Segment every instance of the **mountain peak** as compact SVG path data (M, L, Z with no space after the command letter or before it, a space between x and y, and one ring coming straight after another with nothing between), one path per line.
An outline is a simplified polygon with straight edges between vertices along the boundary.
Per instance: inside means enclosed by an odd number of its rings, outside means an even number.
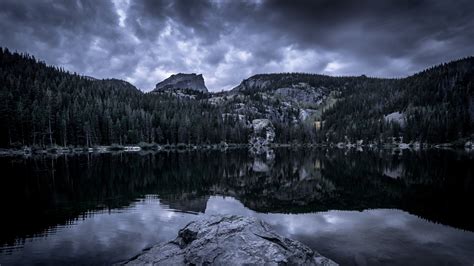
M205 85L203 75L201 74L192 73L188 74L184 73L180 73L172 75L166 79L158 83L153 91L161 91L179 89L187 89L194 90L202 92L207 93L208 91Z

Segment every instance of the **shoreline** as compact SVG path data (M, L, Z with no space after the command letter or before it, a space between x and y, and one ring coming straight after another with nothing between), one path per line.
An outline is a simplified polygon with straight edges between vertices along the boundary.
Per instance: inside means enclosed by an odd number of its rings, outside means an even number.
M213 150L218 150L225 151L231 149L253 148L253 147L266 149L279 148L317 148L354 149L358 151L364 151L364 149L375 150L381 149L384 150L393 150L394 152L406 150L417 151L431 149L463 149L468 151L474 150L474 142L467 141L464 145L449 143L432 144L424 143L390 143L378 144L372 143L368 144L338 143L274 143L267 145L254 145L246 143L227 143L223 142L218 144L152 144L148 143L144 144L120 145L100 145L92 147L59 147L61 146L42 148L34 148L27 146L20 148L0 148L0 156L22 156L48 154L73 154L96 153L131 152L145 152L149 151L156 152L182 151Z

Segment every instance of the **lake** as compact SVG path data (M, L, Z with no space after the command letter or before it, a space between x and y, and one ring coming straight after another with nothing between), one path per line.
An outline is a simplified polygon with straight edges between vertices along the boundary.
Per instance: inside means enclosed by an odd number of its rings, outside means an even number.
M51 264L109 264L122 261L157 243L174 239L178 230L192 220L211 214L238 214L257 217L271 224L278 233L302 242L327 257L343 265L472 265L474 261L474 219L472 214L474 198L474 152L447 150L395 151L387 150L367 151L328 149L295 149L279 148L260 155L253 154L244 149L221 151L191 151L50 155L0 158L1 180L2 224L0 228L0 265Z

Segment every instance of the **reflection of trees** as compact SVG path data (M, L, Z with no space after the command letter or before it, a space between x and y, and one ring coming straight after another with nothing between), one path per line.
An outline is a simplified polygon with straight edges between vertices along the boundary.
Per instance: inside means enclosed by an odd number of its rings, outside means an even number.
M239 199L249 208L259 211L282 212L293 212L297 209L303 210L307 208L308 202L317 201L324 198L334 190L334 185L329 181L321 177L320 171L314 167L314 155L304 157L282 150L277 153L276 159L265 157L255 157L243 176L223 178L219 184L213 187L213 193L233 196ZM258 163L259 167L255 166Z
M471 208L469 203L474 201L474 191L473 174L474 167L472 154L452 151L431 150L416 152L404 152L401 156L388 154L384 152L370 153L364 153L350 152L341 157L340 151L333 151L322 157L324 167L323 176L335 183L337 190L336 201L327 206L330 209L353 209L382 208L399 208L433 221L439 222L466 229L474 230L474 219L465 211ZM386 169L395 169L402 168L400 179L394 179L386 175Z
M462 152L434 150L430 152L424 151L417 153L404 154L404 158L406 173L403 179L407 188L404 192L400 206L404 209L423 217L438 222L470 230L474 230L474 219L470 212L474 198L474 159L473 154L469 154Z
M216 151L200 152L182 152L138 154L109 154L73 155L52 157L44 156L14 159L0 158L0 165L6 174L0 181L3 209L7 225L1 228L2 242L11 242L15 239L42 232L49 227L66 223L92 210L118 208L128 205L136 199L146 194L158 194L162 202L176 209L195 212L204 210L207 197L211 194L234 196L246 206L257 211L295 213L337 209L400 208L433 220L472 230L474 222L465 212L473 198L473 172L472 155L445 151L405 152L400 156L382 152L345 152L338 150L322 151L277 149L274 157L260 156L251 156L245 151L220 152ZM402 168L400 178L395 179L386 175L386 170Z

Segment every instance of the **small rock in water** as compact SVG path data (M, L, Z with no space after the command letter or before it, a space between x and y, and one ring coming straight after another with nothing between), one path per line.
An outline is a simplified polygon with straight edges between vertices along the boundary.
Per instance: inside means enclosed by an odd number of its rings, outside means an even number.
M129 265L141 265L145 264L164 265L277 265L283 264L296 265L337 265L336 263L320 255L301 243L281 236L274 232L267 223L254 218L239 216L212 216L208 218L192 222L180 230L176 239L167 243L155 246L124 264Z

